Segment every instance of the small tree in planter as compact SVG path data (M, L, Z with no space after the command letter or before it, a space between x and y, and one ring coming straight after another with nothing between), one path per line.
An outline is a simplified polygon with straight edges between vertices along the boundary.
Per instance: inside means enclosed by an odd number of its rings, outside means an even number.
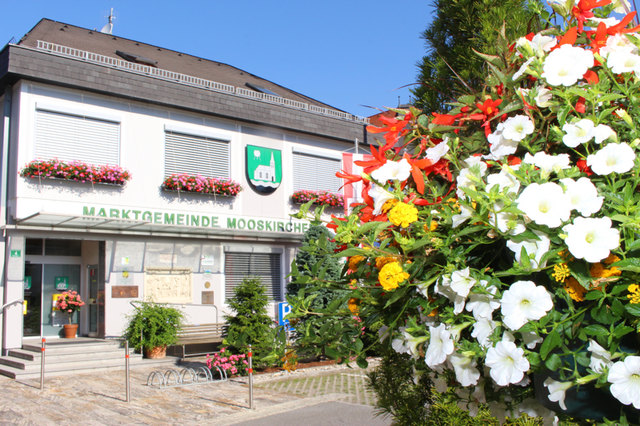
M234 296L227 302L234 314L224 316L228 326L223 343L233 353L245 353L250 344L255 355L256 364L260 366L260 359L270 352L273 335L272 330L272 321L267 312L268 299L265 287L258 277L247 277L234 289Z
M149 358L160 358L166 356L166 347L176 343L177 339L177 334L181 327L183 316L182 312L177 309L165 305L148 302L140 302L138 306L134 306L135 311L129 319L129 323L125 332L124 336L133 348L137 351L145 350L145 355Z

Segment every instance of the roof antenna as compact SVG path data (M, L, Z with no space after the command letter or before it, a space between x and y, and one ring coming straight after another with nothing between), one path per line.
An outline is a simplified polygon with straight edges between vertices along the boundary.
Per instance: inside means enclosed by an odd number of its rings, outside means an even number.
M113 8L110 9L110 14L108 17L108 23L104 25L102 29L99 31L102 33L108 34L112 34L113 26L113 19L114 21L115 17L113 14Z

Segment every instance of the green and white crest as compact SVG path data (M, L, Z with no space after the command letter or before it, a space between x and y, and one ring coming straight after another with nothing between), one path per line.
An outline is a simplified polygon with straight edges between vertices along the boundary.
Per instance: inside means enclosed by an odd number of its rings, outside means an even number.
M280 150L250 145L246 145L247 176L252 185L257 192L267 194L274 192L280 185L282 178L282 156Z

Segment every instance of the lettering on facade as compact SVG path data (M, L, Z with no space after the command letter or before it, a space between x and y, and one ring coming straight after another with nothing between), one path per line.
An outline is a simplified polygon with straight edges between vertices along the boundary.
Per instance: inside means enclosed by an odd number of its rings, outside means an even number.
M110 208L98 208L90 206L83 206L83 216L92 217L122 219L140 220L156 224L186 226L205 228L258 231L303 234L308 228L309 224L302 221L282 220L262 218L232 217L225 217L209 215L179 213L158 211Z

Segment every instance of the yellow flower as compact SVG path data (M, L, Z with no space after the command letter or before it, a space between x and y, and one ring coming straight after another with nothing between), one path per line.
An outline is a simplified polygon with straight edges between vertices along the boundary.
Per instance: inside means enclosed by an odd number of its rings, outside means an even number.
M579 302L584 301L584 296L586 289L581 285L579 283L575 278L569 277L563 282L565 283L564 288L565 290L573 300Z
M628 291L631 293L626 297L630 299L630 303L633 304L639 304L640 302L640 286L637 285L639 284L632 284L628 286Z
M388 199L383 205L381 209L382 214L383 213L386 213L394 206L398 203L398 200L396 199Z
M570 276L570 271L567 264L565 263L560 263L562 264L558 264L554 265L554 271L552 275L554 279L558 282L564 282L565 279Z
M353 314L357 314L359 313L359 309L360 299L356 298L350 298L348 301L348 308Z
M383 266L379 273L378 277L381 285L387 291L393 290L398 287L401 282L409 278L409 274L406 272L404 272L401 266L398 262L390 262Z
M399 202L391 209L388 215L390 222L396 226L407 227L418 219L418 210L414 206L405 203Z

